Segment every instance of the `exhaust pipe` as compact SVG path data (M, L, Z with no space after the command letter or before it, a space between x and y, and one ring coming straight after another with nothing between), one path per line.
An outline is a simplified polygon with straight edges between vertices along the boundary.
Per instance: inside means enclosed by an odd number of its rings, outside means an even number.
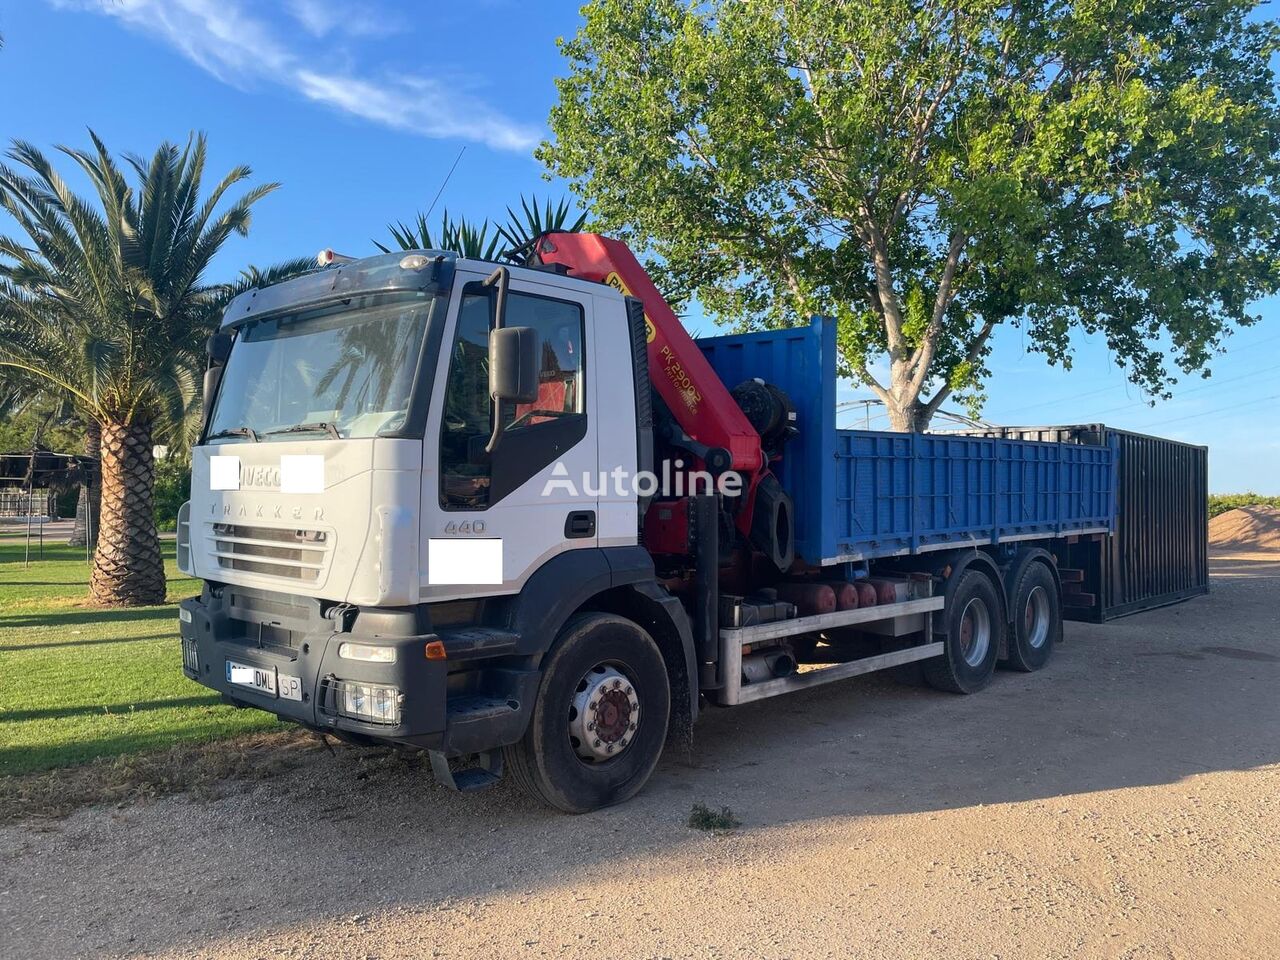
M788 650L773 650L766 652L752 654L742 659L742 677L744 683L761 683L773 679L786 677L795 673L797 665L794 655Z

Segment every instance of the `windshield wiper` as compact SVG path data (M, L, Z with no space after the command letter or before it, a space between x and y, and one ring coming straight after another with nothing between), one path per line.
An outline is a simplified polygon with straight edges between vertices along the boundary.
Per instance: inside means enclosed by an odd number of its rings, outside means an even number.
M247 426L240 426L221 430L206 437L205 440L213 440L231 437L246 437L255 442L259 441L258 434L251 428Z
M268 431L262 436L296 433L319 432L326 432L332 439L342 439L338 429L333 423L326 421L317 421L298 424L288 427Z

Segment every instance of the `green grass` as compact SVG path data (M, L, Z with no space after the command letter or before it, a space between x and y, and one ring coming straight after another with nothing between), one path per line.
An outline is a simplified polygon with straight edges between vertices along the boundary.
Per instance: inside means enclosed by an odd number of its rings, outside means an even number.
M163 542L170 603L159 607L106 610L87 605L88 566L82 550L46 542L43 559L24 567L22 537L0 537L0 775L22 774L83 763L89 760L222 738L275 726L274 717L255 710L237 710L220 704L215 694L183 677L178 639L176 601L197 592L196 582L176 571L172 541Z

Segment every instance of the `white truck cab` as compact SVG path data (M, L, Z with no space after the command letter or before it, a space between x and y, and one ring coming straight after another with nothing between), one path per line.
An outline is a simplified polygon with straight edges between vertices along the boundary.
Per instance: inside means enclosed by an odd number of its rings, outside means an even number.
M611 769L614 775L560 797L548 786L555 776L528 769L523 779L544 798L570 809L587 809L643 783L666 734L668 663L683 680L681 715L690 720L697 704L688 620L655 580L652 562L638 542L638 500L597 479L603 474L635 472L638 461L637 382L647 388L642 320L617 290L548 270L475 262L434 250L358 260L243 295L227 308L206 381L208 421L193 455L192 495L179 521L179 566L204 582L203 594L180 607L186 674L234 701L358 742L389 741L430 749L439 775L459 786L479 785L501 772L500 754L527 733L547 652L586 599L597 596L588 633L626 636L651 623L640 666L595 659L573 678L574 684L597 669L628 692L612 698L616 734L553 760ZM650 749L630 751L640 724L615 718L639 715L638 676L646 670L663 685L644 724ZM449 757L478 754L481 764L461 777L449 772ZM607 763L634 754L640 767Z

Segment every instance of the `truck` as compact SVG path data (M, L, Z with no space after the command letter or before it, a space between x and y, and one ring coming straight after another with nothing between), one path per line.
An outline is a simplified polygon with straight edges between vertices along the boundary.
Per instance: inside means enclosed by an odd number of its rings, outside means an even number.
M178 567L201 582L201 593L179 605L183 672L229 701L352 743L427 751L435 777L457 791L484 788L507 774L541 802L578 813L627 800L645 785L668 742L687 744L700 711L749 703L878 670L895 670L944 691L971 695L989 684L998 665L1025 672L1044 669L1062 635L1063 612L1095 602L1084 550L1101 550L1117 529L1118 444L1101 432L1080 441L839 429L836 423L836 329L824 317L792 329L692 339L628 247L597 233L542 234L510 263L489 263L429 249L346 260L234 299L209 343L203 431L193 450L191 498L179 514Z

